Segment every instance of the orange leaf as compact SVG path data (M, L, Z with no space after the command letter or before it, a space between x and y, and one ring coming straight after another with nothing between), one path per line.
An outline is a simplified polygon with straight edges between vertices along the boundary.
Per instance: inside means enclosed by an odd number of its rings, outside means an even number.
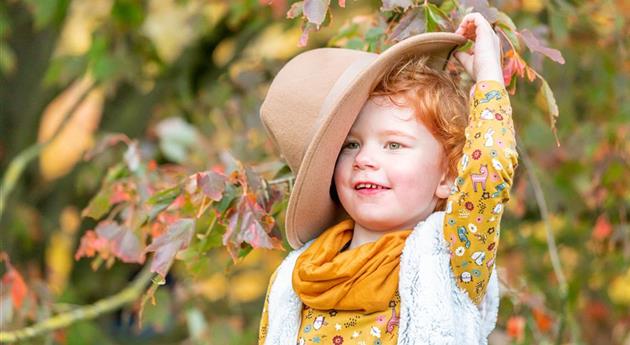
M524 336L525 321L524 317L520 316L511 316L507 322L507 333L510 337L514 338L518 341L522 340Z
M597 219L595 226L592 233L592 238L596 240L602 241L609 237L612 233L612 227L605 214L601 214Z
M10 287L11 295L12 302L15 307L15 309L19 309L21 307L23 300L26 296L28 292L28 288L19 272L13 268L8 259L9 256L3 255L7 266L7 271L2 278L2 285Z
M537 325L539 329L543 332L548 332L551 328L553 321L551 317L542 310L538 308L534 308L536 309L533 309L533 315Z

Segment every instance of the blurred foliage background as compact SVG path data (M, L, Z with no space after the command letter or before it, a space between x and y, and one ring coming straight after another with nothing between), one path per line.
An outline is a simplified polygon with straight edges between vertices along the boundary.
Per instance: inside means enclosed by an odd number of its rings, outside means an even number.
M303 27L302 20L285 18L291 4L285 1L127 0L5 0L0 3L0 172L14 186L1 207L0 238L2 289L0 296L0 327L3 332L18 329L113 295L127 287L141 269L139 265L107 260L107 267L98 267L102 260L74 259L82 237L97 222L80 214L99 190L109 168L122 160L125 151L116 145L87 161L81 157L110 133L120 133L139 141L139 150L150 166L168 167L191 173L223 166L234 157L245 165L278 169L278 157L258 120L258 109L272 77L288 59L306 49L330 45L358 48L374 34L364 24L377 23L383 4L396 1L347 1L343 9L334 1L321 30L312 32L305 48L298 45ZM557 148L539 88L521 78L512 102L520 149L528 162L520 165L504 219L498 264L502 283L502 299L497 327L490 339L491 344L630 344L630 229L628 225L630 146L630 102L627 1L501 0L491 3L510 17L519 28L526 28L547 39L550 46L561 51L567 63L560 65L536 55L526 56L527 62L545 77L554 92L560 114L556 128L561 146ZM234 263L226 250L219 248L179 257L154 296L156 304L146 303L139 327L139 301L21 342L25 344L255 344L267 280L286 252L256 249ZM555 241L563 279L554 273L547 234L547 226ZM541 218L541 191L548 210L548 223ZM338 36L352 27L358 39ZM9 168L23 164L21 176Z

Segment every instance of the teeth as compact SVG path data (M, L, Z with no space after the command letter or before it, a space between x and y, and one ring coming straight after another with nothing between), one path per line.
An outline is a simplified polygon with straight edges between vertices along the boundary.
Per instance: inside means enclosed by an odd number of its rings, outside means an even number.
M356 189L383 189L383 187L375 184L370 184L360 183L357 187Z

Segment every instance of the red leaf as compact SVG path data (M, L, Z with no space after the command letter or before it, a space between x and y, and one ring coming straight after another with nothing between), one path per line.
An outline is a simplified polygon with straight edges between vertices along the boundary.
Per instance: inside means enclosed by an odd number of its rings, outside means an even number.
M132 192L125 188L126 186L125 184L121 183L115 183L113 186L109 201L111 205L112 205L125 201L131 201L132 199Z
M592 238L599 241L602 241L609 237L612 233L612 226L608 220L605 214L601 214L597 219L595 226L592 233Z
M98 236L94 231L88 230L82 237L80 241L80 245L75 254L75 260L78 260L82 257L93 257L97 252L106 259L109 257L108 244L107 240Z
M98 224L95 230L98 236L107 240L108 242L110 251L123 262L130 263L143 263L145 260L144 253L142 249L142 245L134 233L129 229L114 222L105 222L105 221Z
M341 8L345 8L345 0L338 0L338 4Z
M546 56L552 60L561 64L566 63L560 51L556 49L550 48L544 45L533 33L526 29L517 34L519 34L531 52L536 52L542 54Z
M521 341L523 339L524 335L525 321L524 317L520 316L512 316L508 319L506 329L509 336L516 339L517 341Z
M164 234L154 240L145 250L145 252L155 252L151 266L151 271L160 274L164 279L168 272L178 251L186 249L190 243L194 232L194 220L189 218L183 218L175 222L168 227Z
M537 308L533 308L533 316L539 329L543 332L548 332L551 328L553 324L553 322L552 318L541 309Z
M141 242L131 230L112 221L104 221L99 223L94 231L87 231L81 239L80 245L75 255L76 261L82 257L92 257L98 253L104 259L108 259L112 255L127 263L143 263L145 260Z
M226 176L220 174L213 171L206 171L208 172L196 173L197 183L198 186L207 197L214 201L219 201L222 199L225 188L225 184L227 180Z
M237 251L240 247L242 243L249 243L253 248L283 249L280 239L269 235L275 225L275 221L264 210L260 205L256 203L256 197L252 194L243 194L239 200L236 211L230 216L226 231L223 237L223 245L225 245L233 258L237 258Z
M527 66L520 56L512 50L511 50L506 53L506 57L508 61L503 68L504 84L509 85L513 75L516 75L522 78L525 74L525 70Z
M390 38L394 41L400 41L417 34L425 32L425 23L424 14L420 7L416 8L413 8L407 11L400 20L393 30Z
M19 272L13 268L8 259L5 259L7 270L2 278L2 283L5 287L9 287L11 294L11 298L12 302L16 309L20 308L24 299L28 293L28 288Z

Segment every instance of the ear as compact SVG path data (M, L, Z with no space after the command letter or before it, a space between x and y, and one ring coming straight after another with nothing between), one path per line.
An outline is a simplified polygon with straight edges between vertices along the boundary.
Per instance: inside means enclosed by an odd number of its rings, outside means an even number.
M441 177L436 189L435 194L438 198L445 199L450 195L451 186L455 183L453 179L448 177L446 171L444 171Z

